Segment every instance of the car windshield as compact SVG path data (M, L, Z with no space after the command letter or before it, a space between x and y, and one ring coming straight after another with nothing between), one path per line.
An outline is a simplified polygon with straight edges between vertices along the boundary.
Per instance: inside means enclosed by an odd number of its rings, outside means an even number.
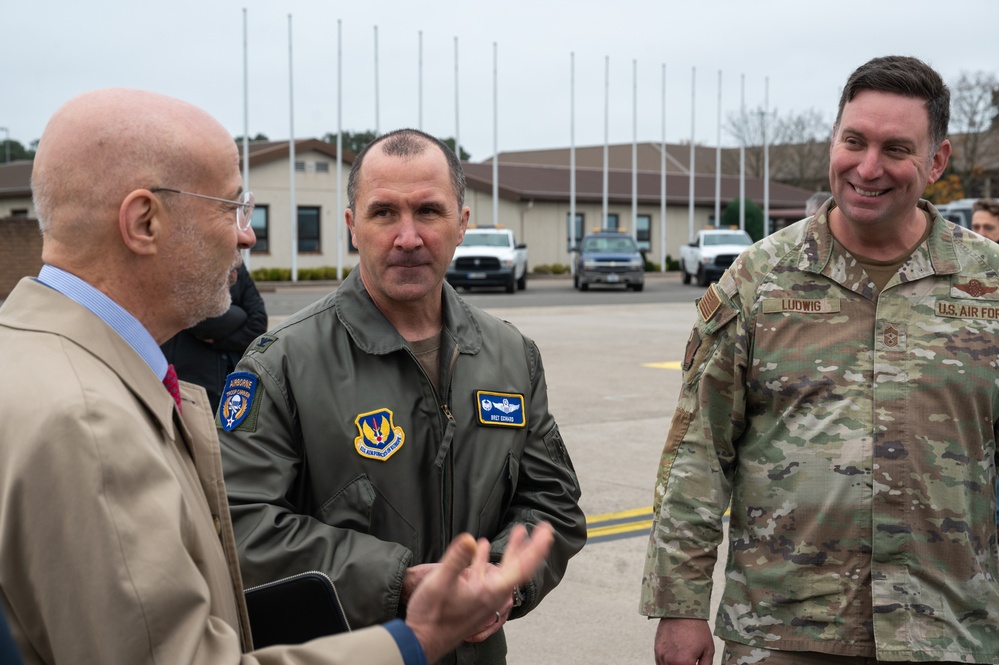
M704 246L715 245L737 245L750 246L752 242L748 235L742 233L735 232L731 233L704 234Z
M510 247L509 235L502 233L482 233L470 231L466 231L464 238L461 244L462 246L477 247Z
M625 253L634 253L638 251L632 238L628 237L592 237L585 240L583 246L583 252L592 253L608 252Z

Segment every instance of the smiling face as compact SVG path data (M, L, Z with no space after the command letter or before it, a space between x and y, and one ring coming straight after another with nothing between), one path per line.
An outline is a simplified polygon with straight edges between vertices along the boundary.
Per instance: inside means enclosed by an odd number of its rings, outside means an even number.
M443 278L456 246L461 242L469 215L468 207L460 207L450 179L448 163L443 153L428 142L420 153L409 155L388 155L376 144L365 157L358 180L354 211L346 210L346 220L359 254L360 277L379 309L386 313L414 307L439 308Z
M914 217L917 203L925 188L939 177L946 165L951 145L945 140L938 146L932 146L929 134L929 116L923 99L875 91L862 91L845 105L840 120L836 126L830 151L830 182L837 205L848 224L865 228L880 227L886 229L899 228Z

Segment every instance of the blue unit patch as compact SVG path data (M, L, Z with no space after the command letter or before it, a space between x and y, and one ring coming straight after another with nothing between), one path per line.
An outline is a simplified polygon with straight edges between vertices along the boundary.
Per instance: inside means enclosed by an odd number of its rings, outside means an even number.
M258 385L258 377L250 373L244 372L235 372L228 375L222 391L219 412L219 421L224 431L232 431L242 423L250 412L252 404Z
M354 439L355 447L361 456L382 461L386 461L403 446L405 436L402 428L394 425L393 418L393 412L386 408L360 414L354 419L360 435Z
M480 390L475 393L478 422L482 425L501 426L523 428L526 424L526 417L524 411L524 396L520 394L513 394Z

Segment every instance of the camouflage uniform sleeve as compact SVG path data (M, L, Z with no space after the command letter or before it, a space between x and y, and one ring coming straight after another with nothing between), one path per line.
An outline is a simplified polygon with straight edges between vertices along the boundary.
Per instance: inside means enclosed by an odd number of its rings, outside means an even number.
M683 365L683 385L661 458L654 494L654 518L642 583L640 613L650 617L678 617L708 619L713 570L722 536L722 519L729 502L735 455L733 442L742 434L745 420L745 375L748 338L743 317L732 300L735 290L727 276L717 285L713 285L697 303L699 317L687 344Z

